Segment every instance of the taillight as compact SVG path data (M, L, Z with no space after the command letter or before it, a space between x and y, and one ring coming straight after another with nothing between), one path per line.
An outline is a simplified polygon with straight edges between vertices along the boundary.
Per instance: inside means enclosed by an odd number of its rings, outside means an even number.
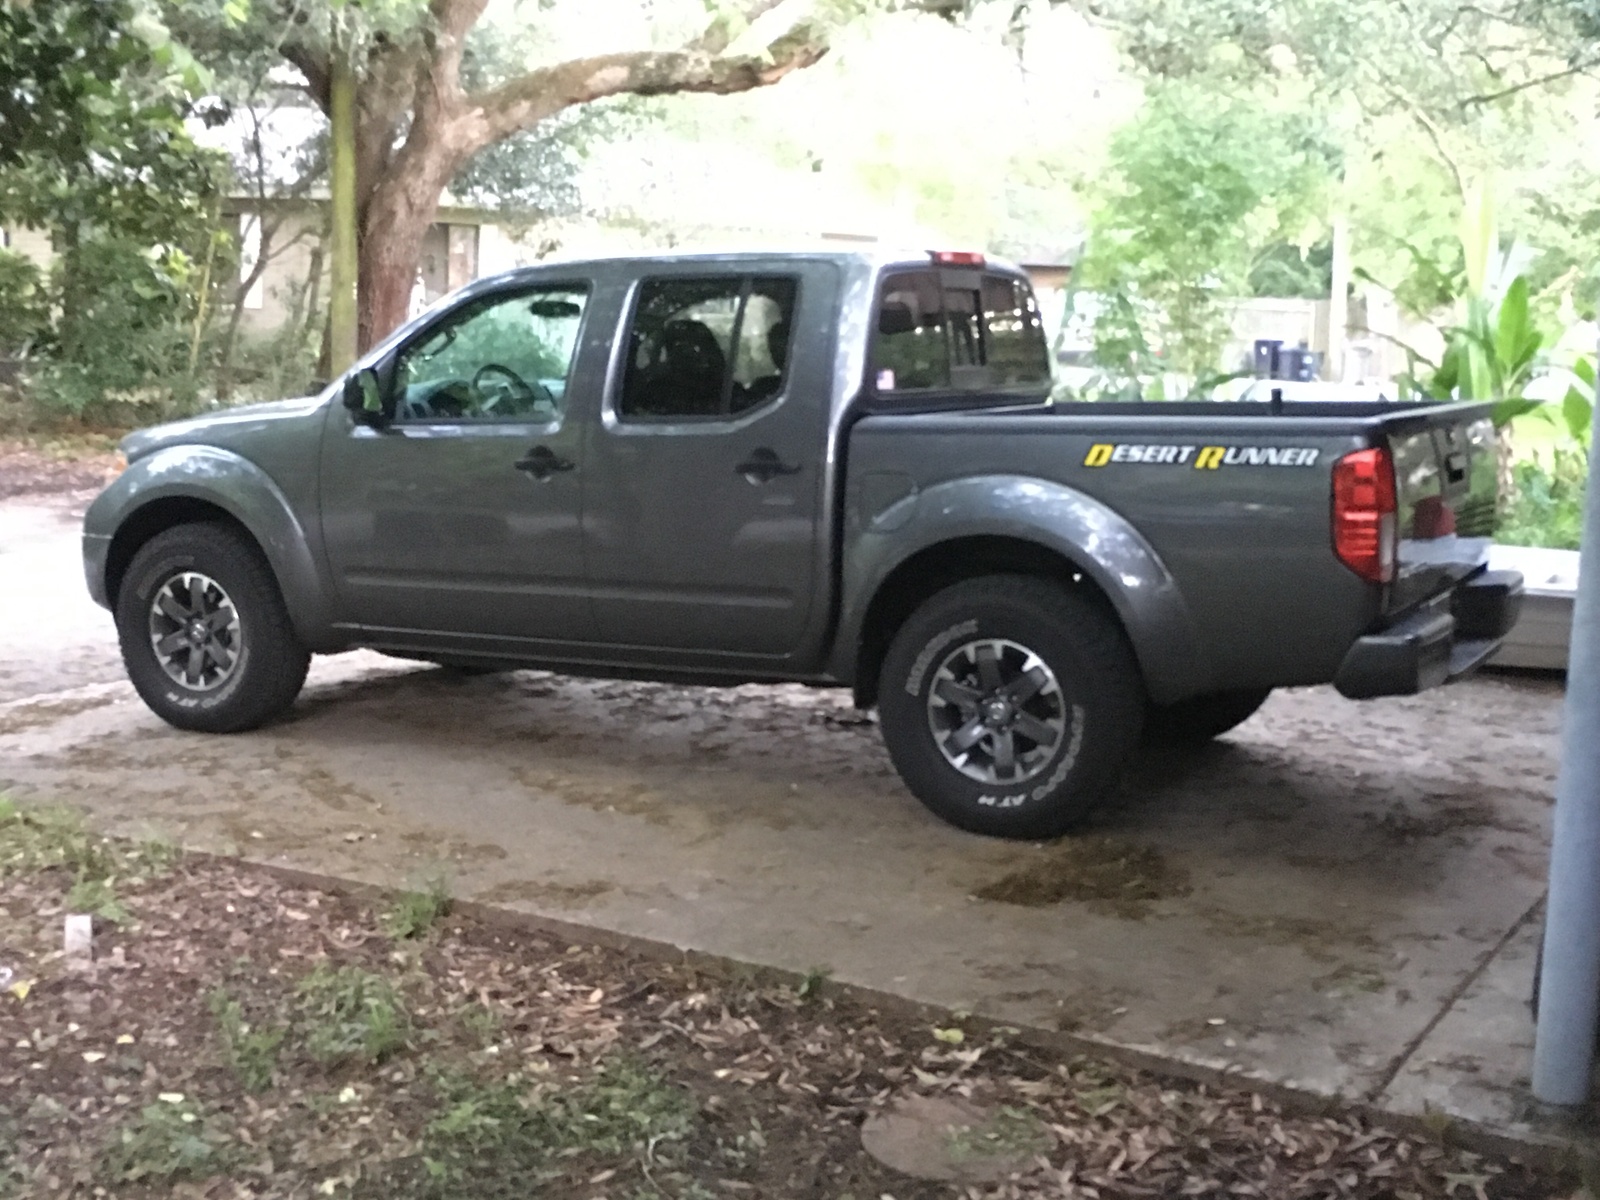
M935 265L948 266L961 266L984 267L986 263L986 257L982 252L966 251L931 251L930 255Z
M1388 449L1377 448L1352 452L1339 459L1333 467L1332 533L1335 552L1341 561L1363 579L1376 583L1388 583L1394 578L1396 555L1396 491L1393 464Z

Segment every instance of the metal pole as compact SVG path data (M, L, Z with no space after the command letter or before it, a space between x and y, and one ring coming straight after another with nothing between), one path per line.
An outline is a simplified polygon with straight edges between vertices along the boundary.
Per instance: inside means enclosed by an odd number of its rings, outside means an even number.
M1537 1100L1553 1105L1576 1106L1589 1099L1597 1020L1600 1016L1600 489L1591 473L1586 492L1578 587L1574 605L1564 710L1561 760L1557 785L1532 1089Z

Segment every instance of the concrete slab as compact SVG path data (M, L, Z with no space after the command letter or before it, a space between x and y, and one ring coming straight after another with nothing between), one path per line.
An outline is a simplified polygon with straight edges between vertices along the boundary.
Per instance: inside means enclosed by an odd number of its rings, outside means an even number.
M1499 1123L1526 1067L1527 1009L1511 984L1521 937L1541 896L1561 690L1553 681L1486 677L1422 696L1351 705L1324 688L1283 692L1227 740L1193 756L1139 762L1118 799L1070 849L982 840L938 824L899 785L871 721L852 710L845 695L793 687L702 689L561 678L537 672L469 679L363 654L321 660L290 719L265 731L225 738L178 733L154 719L124 683L94 681L111 636L108 620L83 625L82 685L0 704L0 787L84 805L116 829L165 832L190 844L380 884L406 883L444 866L458 895L799 972L823 966L845 981L1245 1077L1415 1111L1445 1106L1465 1117ZM1077 897L1039 908L975 897L1016 895L1043 876ZM0 603L0 629L30 611L9 587Z

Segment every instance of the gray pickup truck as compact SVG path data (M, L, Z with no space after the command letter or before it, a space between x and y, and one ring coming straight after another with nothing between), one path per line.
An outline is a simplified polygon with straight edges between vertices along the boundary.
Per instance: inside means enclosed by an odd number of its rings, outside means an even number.
M1244 721L1274 687L1332 682L1351 699L1411 693L1458 678L1489 656L1517 616L1521 577L1485 570L1496 499L1495 438L1483 404L1050 403L1047 342L1027 279L1014 267L975 255L808 252L660 257L547 265L481 280L399 330L320 396L230 410L133 434L122 444L128 465L86 514L83 546L89 591L114 613L129 677L154 712L182 729L228 732L258 727L293 704L313 655L361 647L457 667L553 671L710 684L781 680L852 687L859 706L877 706L887 747L907 786L938 815L970 831L1025 838L1061 833L1109 790L1142 737L1198 741Z

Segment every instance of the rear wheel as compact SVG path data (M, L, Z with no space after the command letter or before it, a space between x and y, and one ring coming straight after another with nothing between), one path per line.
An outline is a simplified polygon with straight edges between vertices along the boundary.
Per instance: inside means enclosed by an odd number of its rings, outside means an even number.
M1053 837L1068 830L1114 787L1122 766L1138 742L1145 700L1137 663L1118 623L1101 605L1054 582L1027 576L990 576L955 584L927 600L897 632L884 662L879 691L880 721L891 758L910 790L933 812L961 828L988 835L1017 838Z
M1199 745L1211 740L1241 724L1256 712L1270 695L1270 689L1250 689L1210 693L1166 706L1151 705L1145 720L1145 738L1152 744L1177 745Z
M222 525L205 523L178 526L156 535L134 555L118 592L115 613L123 659L131 681L150 709L177 728L208 732L234 732L255 728L290 707L303 684L311 657L296 637L277 582L258 549L239 534Z

